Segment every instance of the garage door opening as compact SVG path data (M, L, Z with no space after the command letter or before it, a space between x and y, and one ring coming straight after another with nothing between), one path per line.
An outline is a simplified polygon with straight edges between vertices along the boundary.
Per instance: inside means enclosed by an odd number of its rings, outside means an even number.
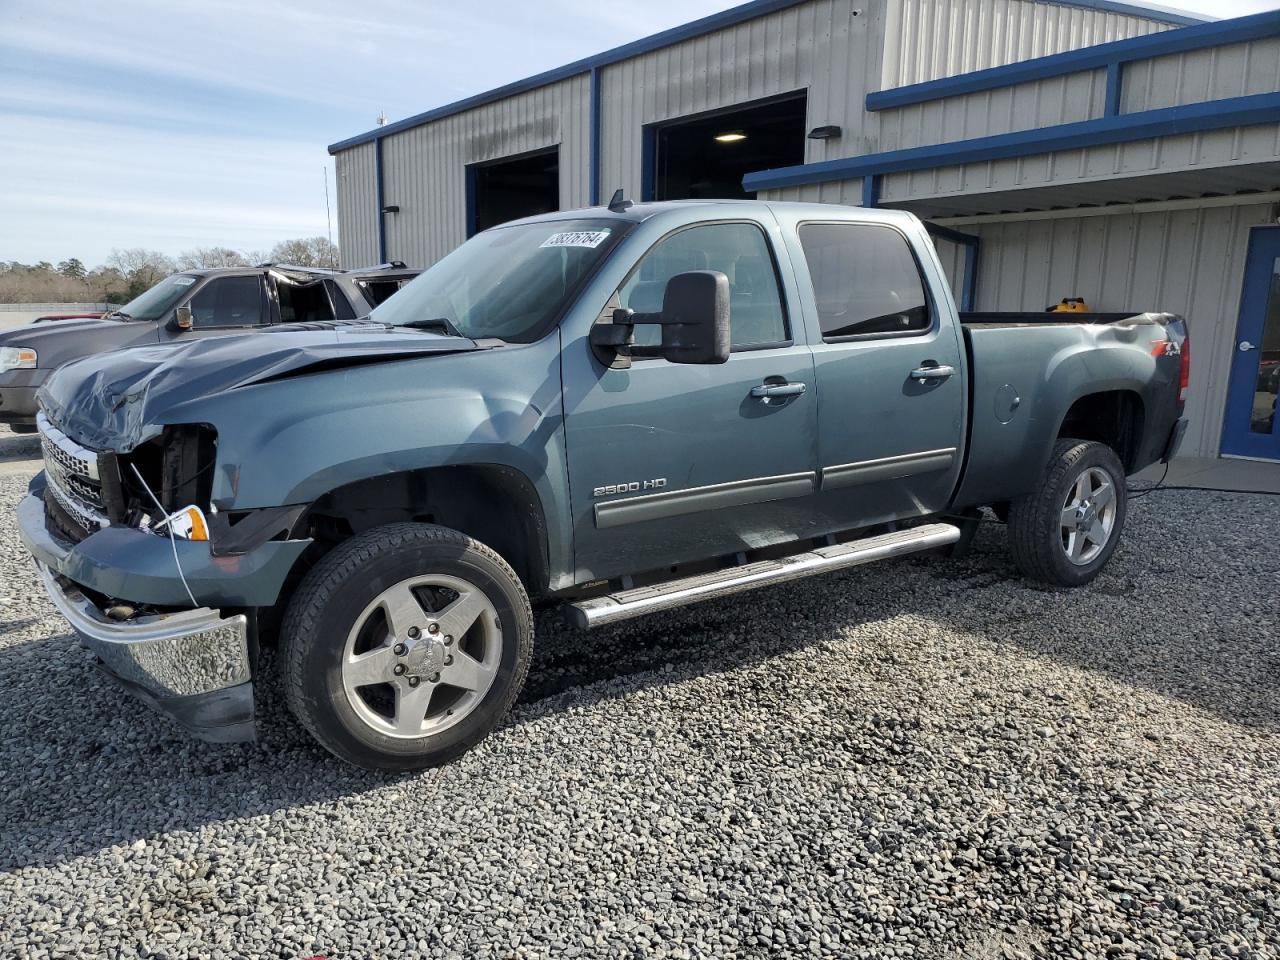
M560 207L559 184L559 147L552 149L467 167L468 176L469 236L499 224L531 215L557 211Z
M655 153L652 186L653 199L754 199L756 194L742 189L742 179L746 173L804 163L807 96L802 93L653 127Z

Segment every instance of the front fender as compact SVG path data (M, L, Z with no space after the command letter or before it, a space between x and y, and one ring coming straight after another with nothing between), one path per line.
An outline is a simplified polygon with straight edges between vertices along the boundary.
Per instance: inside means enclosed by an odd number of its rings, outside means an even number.
M567 495L558 333L536 343L458 354L432 356L302 375L239 388L173 408L165 418L172 423L210 422L219 436L212 499L221 511L311 503L327 492L354 482L417 469L480 463L507 466L527 476L541 499L548 529L548 558L553 578L560 570L571 570L572 536Z

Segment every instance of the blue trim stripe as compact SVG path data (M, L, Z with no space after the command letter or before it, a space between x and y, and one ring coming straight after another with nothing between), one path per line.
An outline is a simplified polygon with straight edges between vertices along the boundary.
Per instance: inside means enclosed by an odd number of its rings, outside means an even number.
M962 287L959 300L959 309L963 312L974 312L975 305L981 245L980 236L961 232L932 222L925 222L926 229L931 236L964 246L965 256L962 279Z
M647 125L642 128L641 161L641 202L651 202L656 199L657 173L656 167L658 130L657 125Z
M533 76L387 125L332 144L327 149L331 155L374 139L425 124L598 69L804 3L810 0L752 0L741 5ZM1102 0L1050 0L1057 5L1121 12L1154 20L1178 24L1190 22L1187 15L1155 7L1151 8Z
M389 263L387 252L386 223L387 215L384 211L385 201L382 140L378 137L374 142L375 178L375 190L376 212L378 219L378 255L379 263Z
M1280 11L1268 11L1260 14L1209 23L1112 42L931 81L868 94L865 107L871 111L898 108L948 97L1001 88L1089 70L1109 68L1112 63L1121 63L1280 35Z
M872 175L942 167L1134 141L1172 135L1218 129L1280 122L1280 93L1265 93L1171 107L979 138L757 172L744 176L744 189L751 191L852 179Z
M478 173L476 165L468 165L465 169L465 232L467 240L478 232L477 226L478 222L477 209L477 183Z
M1123 63L1116 61L1107 66L1107 79L1103 112L1103 116L1120 116L1122 103Z
M964 271L960 301L960 310L964 312L974 312L976 308L976 296L981 245L979 237L974 237L971 243L966 244Z
M861 206L865 208L874 208L879 205L880 187L880 179L878 175L868 175L863 178L862 187L862 197Z
M590 78L589 182L589 206L596 206L601 203L600 192L602 129L601 131L602 112L601 92L602 82L600 67L592 67Z

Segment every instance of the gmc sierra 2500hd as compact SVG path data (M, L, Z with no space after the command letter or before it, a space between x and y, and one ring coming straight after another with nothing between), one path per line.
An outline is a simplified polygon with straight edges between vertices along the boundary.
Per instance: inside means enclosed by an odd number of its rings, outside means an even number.
M439 262L361 323L283 326L270 333L123 351L61 368L40 392L45 466L19 507L21 532L51 598L110 673L200 735L223 740L253 737L257 645L279 635L284 689L293 712L325 747L357 765L406 770L449 761L486 736L516 699L534 642L530 598L562 604L583 628L855 564L956 545L985 504L1007 519L1012 556L1025 576L1066 587L1089 583L1113 554L1126 517L1126 475L1171 454L1181 437L1189 352L1183 320L1166 314L968 315L962 324L925 226L906 213L782 202L620 203L537 217L486 230Z

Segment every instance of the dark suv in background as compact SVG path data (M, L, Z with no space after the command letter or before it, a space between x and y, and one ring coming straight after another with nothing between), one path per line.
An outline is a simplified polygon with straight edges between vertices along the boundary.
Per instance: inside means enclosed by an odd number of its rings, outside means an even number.
M35 432L36 391L52 371L68 361L125 347L265 329L277 324L350 320L365 316L419 273L399 261L368 268L343 271L268 264L262 266L184 271L167 277L120 309L99 318L55 320L28 325L0 333L0 423L8 423L15 432Z

